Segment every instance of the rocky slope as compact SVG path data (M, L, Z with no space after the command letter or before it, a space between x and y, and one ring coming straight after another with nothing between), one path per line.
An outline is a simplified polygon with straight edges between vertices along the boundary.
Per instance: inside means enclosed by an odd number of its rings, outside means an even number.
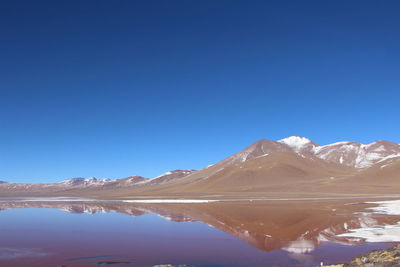
M343 264L331 265L325 267L391 267L400 266L400 244L390 249L380 250L375 250L363 255L356 257L348 263Z

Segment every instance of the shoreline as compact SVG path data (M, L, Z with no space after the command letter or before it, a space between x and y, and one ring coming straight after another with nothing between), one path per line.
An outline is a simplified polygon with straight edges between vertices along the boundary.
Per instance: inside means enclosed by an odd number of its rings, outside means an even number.
M73 201L79 201L83 202L86 201L90 202L94 201L105 202L115 202L138 203L199 203L222 202L251 202L274 201L300 201L337 200L382 200L380 201L366 201L367 204L384 204L390 201L397 203L395 199L400 199L400 195L372 195L368 196L364 195L348 196L350 195L345 196L327 196L305 197L227 197L229 196L216 198L210 196L196 197L162 196L137 197L127 198L101 198L61 196L20 196L0 197L0 202L11 201L66 201L64 202ZM400 212L400 207L399 209L396 214Z

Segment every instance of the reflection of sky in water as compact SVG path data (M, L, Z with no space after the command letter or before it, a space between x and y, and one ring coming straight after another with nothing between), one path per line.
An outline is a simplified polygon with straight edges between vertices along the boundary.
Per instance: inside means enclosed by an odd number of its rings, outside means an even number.
M273 264L279 266L312 266L324 259L330 258L334 261L343 258L343 252L349 248L340 244L330 245L324 245L311 252L298 253L293 249L288 251L282 250L277 250L270 252L260 250L216 228L211 227L201 222L177 222L166 220L158 215L148 214L137 216L130 216L114 212L89 214L84 213L76 214L54 209L27 208L0 211L0 218L1 239L0 248L0 263L11 263L15 266L28 266L36 266L64 264L68 266L68 259L75 258L83 258L74 262L74 266L94 266L84 258L105 255L112 255L106 260L134 261L133 266L151 266L155 264L182 263L200 266L268 266ZM369 244L355 247L357 253L362 253L371 248ZM37 265L23 259L34 258ZM297 244L296 249L302 249L301 244ZM7 254L15 256L2 256Z

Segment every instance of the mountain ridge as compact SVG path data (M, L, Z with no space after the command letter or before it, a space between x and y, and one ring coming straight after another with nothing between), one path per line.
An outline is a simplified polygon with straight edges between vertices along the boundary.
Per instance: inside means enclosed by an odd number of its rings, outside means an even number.
M366 144L348 141L343 141L325 145L320 145L304 137L292 136L276 141L262 139L255 142L238 152L216 163L199 170L173 170L151 179L138 176L132 176L115 180L91 178L73 178L59 183L39 184L0 183L0 193L4 194L5 190L16 193L33 192L37 193L50 191L55 194L98 195L120 196L153 195L206 194L212 193L283 192L304 190L306 192L321 192L335 190L349 191L345 185L356 186L358 181L363 181L358 184L358 188L368 188L375 185L382 188L382 181L388 180L388 184L395 188L400 184L396 179L399 175L400 157L400 145L389 141L381 140Z

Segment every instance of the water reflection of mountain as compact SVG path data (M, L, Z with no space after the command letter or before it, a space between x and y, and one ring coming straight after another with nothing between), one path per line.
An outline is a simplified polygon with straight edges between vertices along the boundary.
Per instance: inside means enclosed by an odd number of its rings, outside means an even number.
M278 249L283 249L293 253L301 253L310 252L324 242L339 242L345 244L351 244L362 243L361 239L352 239L340 238L335 235L345 232L349 229L386 224L392 224L399 220L399 216L375 216L370 213L359 212L364 210L367 205L348 205L347 201L272 201L256 203L226 203L222 202L202 204L137 204L117 202L38 202L0 202L0 210L22 208L52 208L74 213L106 213L112 211L133 216L140 216L146 214L155 214L172 221L179 222L198 221L223 231L244 241L253 246L265 251L270 251Z

